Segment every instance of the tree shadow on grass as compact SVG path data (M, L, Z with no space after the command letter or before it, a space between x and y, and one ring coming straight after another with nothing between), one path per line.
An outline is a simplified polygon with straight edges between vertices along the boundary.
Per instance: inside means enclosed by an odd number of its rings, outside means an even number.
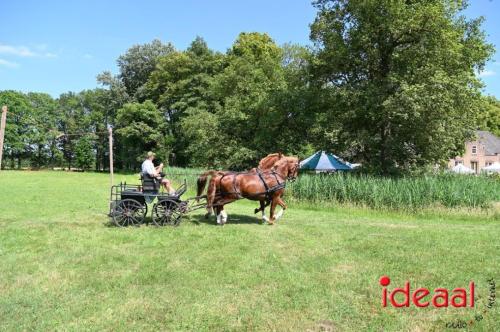
M239 214L229 214L228 217L227 224L262 224L261 219L256 216ZM198 225L203 224L207 224L211 225L218 226L215 214L207 218L202 214L197 214L195 215L190 215L186 221L189 221Z

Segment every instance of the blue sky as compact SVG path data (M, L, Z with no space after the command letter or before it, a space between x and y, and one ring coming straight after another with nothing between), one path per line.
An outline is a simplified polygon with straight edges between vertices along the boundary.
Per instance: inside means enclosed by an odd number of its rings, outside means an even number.
M62 92L96 88L95 76L106 69L117 73L116 58L134 44L149 42L155 38L171 42L179 49L185 49L197 35L202 36L213 49L224 51L231 45L239 33L245 31L267 32L280 44L287 42L309 44L309 24L314 20L315 12L310 0L254 0L250 1L222 0L207 1L199 0L167 1L145 0L141 1L115 0L57 1L53 0L37 1L0 0L0 89L47 92L56 97ZM484 26L490 42L500 47L500 0L473 0L466 14L471 17L485 16L486 20ZM485 92L500 98L500 57L497 53L481 75L486 85Z

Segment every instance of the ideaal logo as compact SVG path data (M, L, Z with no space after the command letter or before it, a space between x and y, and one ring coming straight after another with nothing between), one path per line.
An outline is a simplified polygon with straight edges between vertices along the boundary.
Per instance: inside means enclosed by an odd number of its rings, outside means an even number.
M394 307L400 308L403 307L409 307L411 303L417 307L425 307L432 306L436 308L441 308L451 306L457 308L465 308L463 307L475 308L475 299L476 285L472 280L467 287L460 287L449 290L445 288L435 288L432 292L428 289L423 287L418 288L412 291L410 282L406 281L404 287L397 287L391 290L387 289L391 282L390 278L386 276L382 276L379 281L380 285L383 286L382 293L382 306L387 307L389 302ZM475 313L474 317L467 320L459 319L453 322L446 323L446 328L466 328L471 326L476 322L483 320L483 315L493 308L496 300L496 285L494 279L487 279L488 285L489 295L484 309ZM398 294L402 294L404 299L401 303L395 299Z
M403 288L395 288L389 293L387 287L391 281L389 277L385 276L382 276L379 281L383 287L382 292L382 306L387 307L389 298L390 304L395 307L410 307L410 302L419 307L426 307L431 305L437 308L450 306L457 307L474 307L474 302L475 286L474 282L470 282L468 288L455 288L450 291L444 288L436 288L432 293L429 289L422 287L415 289L412 293L410 282L406 281ZM404 301L398 303L395 298L397 294L402 294L404 297ZM430 294L432 299L426 300Z

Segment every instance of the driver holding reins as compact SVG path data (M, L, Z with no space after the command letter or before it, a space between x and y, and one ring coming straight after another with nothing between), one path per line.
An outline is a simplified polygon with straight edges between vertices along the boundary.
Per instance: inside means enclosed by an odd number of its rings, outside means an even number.
M161 173L163 169L164 165L163 163L156 167L154 166L153 161L155 158L155 152L149 151L144 161L141 166L141 173L145 176L149 176L153 178L157 178L161 183L161 184L169 194L175 194L175 190L172 188L169 179L163 178Z

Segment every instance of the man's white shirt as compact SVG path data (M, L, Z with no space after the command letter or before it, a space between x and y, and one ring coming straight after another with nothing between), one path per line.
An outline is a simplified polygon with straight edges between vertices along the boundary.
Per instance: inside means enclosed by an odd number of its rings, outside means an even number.
M148 159L147 159L142 163L141 170L142 174L149 174L150 176L154 176L156 171L154 165L152 161Z

